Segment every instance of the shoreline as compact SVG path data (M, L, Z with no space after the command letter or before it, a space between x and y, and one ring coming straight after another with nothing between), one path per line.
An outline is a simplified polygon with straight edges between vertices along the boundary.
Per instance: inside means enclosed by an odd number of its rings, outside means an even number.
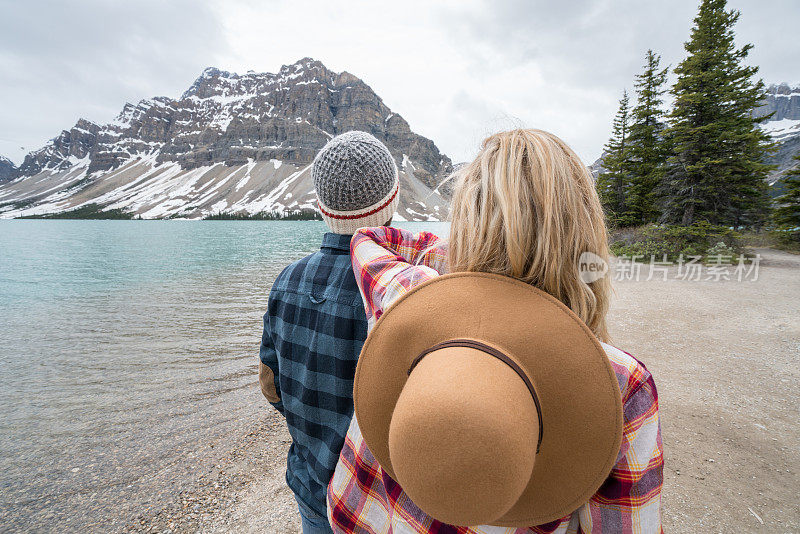
M266 532L278 534L297 534L300 530L300 520L293 494L285 482L285 462L291 439L282 416L268 405L254 382L251 389L257 414L249 430L235 438L233 445L204 459L200 472L188 483L188 487L176 494L158 510L149 515L142 515L126 523L120 531L126 533L166 533L189 532L219 533L232 532ZM253 366L254 378L258 370Z

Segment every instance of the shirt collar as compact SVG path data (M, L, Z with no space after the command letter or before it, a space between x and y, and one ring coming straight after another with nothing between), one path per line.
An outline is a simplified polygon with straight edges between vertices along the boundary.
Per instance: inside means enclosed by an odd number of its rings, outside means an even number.
M324 234L322 241L321 250L330 249L328 250L335 254L340 254L344 253L349 254L350 250L350 242L353 235L338 234L329 232Z

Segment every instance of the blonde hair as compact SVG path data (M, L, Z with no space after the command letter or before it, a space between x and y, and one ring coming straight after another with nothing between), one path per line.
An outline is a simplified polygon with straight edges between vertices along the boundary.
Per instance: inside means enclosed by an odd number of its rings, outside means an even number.
M451 209L451 226L448 244L449 272L486 272L506 275L540 288L565 304L583 320L601 341L609 341L606 320L611 288L609 276L587 284L580 277L579 264L581 253L592 252L608 263L607 233L602 208L589 171L570 147L555 135L535 129L518 129L493 135L483 141L480 153L475 159L457 172Z

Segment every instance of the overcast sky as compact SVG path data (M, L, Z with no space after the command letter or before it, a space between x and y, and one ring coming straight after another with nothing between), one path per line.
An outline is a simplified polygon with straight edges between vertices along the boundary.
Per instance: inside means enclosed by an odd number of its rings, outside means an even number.
M537 127L552 131L570 143L588 164L601 154L622 89L631 89L648 47L661 54L664 63L674 67L684 56L683 48L700 0L457 0L432 2L423 0L365 1L146 0L53 2L0 0L0 153L19 163L27 152L37 148L82 117L101 123L111 120L126 102L159 95L178 97L208 65L232 71L276 72L282 66L309 55L336 71L346 70L365 80L392 110L406 117L413 130L434 140L440 149L456 161L471 159L485 134L515 126ZM755 43L750 59L766 82L800 82L800 0L730 0L729 5L743 12L737 27L738 41Z

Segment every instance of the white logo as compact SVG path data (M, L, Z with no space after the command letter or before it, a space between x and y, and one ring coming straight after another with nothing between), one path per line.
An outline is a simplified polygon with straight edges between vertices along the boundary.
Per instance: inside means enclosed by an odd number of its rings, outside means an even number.
M591 252L583 252L579 259L579 276L582 281L588 284L596 281L604 277L609 272L609 267L606 261L599 256Z

